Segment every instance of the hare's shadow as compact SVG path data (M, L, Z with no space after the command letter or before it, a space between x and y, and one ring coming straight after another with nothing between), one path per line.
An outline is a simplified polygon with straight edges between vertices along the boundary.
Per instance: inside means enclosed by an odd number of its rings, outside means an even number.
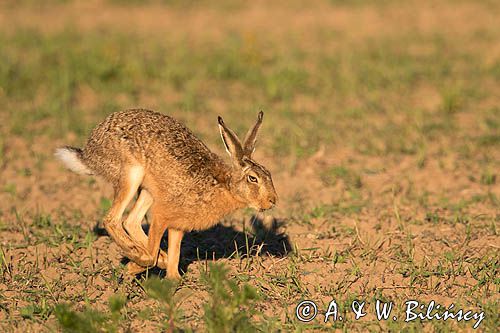
M268 226L265 225L262 219L254 215L250 220L249 228L245 228L245 222L243 221L232 221L230 226L218 224L208 230L200 231L193 231L185 234L181 246L181 255L179 267L181 273L186 272L189 265L196 261L205 260L211 260L223 258L243 258L251 256L264 256L283 257L287 255L292 249L289 238L285 233L278 231L284 222L274 218ZM161 248L165 250L168 248L168 238L166 232L162 239ZM105 230L96 226L93 231L100 236L107 235ZM164 271L156 268L149 270L149 274L164 275ZM244 226L242 232L235 229L236 222L238 222ZM142 225L147 234L149 225ZM121 263L127 263L129 259L123 258Z

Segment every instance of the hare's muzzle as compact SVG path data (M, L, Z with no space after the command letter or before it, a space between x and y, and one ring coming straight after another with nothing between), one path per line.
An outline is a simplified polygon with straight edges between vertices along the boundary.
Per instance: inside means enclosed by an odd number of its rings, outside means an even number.
M266 209L271 209L275 207L276 204L278 199L276 198L278 197L274 196L270 198L269 201L269 206L270 204L269 208Z

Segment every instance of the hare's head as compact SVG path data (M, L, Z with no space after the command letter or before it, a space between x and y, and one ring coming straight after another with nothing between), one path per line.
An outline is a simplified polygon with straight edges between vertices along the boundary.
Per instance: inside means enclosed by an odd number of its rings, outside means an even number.
M248 131L243 145L235 133L225 125L222 118L218 117L220 133L227 152L230 156L232 161L232 170L230 188L231 191L236 198L251 207L258 210L264 210L272 208L276 203L278 198L273 183L270 172L264 167L252 159L252 153L254 152L257 133L263 118L263 112L261 111L258 116L257 123Z

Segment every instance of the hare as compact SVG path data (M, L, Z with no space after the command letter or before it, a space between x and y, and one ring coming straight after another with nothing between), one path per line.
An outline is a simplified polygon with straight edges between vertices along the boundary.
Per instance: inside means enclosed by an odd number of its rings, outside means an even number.
M185 232L207 229L216 224L223 216L243 207L251 207L260 211L272 208L278 200L270 172L252 159L258 131L263 119L263 112L259 112L256 124L249 130L242 145L235 133L226 126L222 118L218 116L218 125L224 146L231 159L231 165L226 164L221 157L215 154L185 126L167 115L144 109L131 109L111 114L93 130L83 149L66 146L56 150L55 154L68 168L76 173L101 176L113 185L114 197L112 206L104 219L104 227L126 256L132 260L126 265L129 274L137 274L149 267L157 266L167 270L167 278L180 279L178 268L181 242ZM152 217L148 235L144 233L141 224L144 217L150 208ZM160 249L160 242L166 229L168 229L168 248L167 253ZM137 192L138 199L123 222L124 211Z

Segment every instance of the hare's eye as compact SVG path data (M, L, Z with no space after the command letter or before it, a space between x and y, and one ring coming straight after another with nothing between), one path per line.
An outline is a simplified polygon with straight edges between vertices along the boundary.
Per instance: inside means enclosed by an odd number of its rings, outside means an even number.
M253 183L257 183L258 181L256 177L249 175L248 176L248 181Z

